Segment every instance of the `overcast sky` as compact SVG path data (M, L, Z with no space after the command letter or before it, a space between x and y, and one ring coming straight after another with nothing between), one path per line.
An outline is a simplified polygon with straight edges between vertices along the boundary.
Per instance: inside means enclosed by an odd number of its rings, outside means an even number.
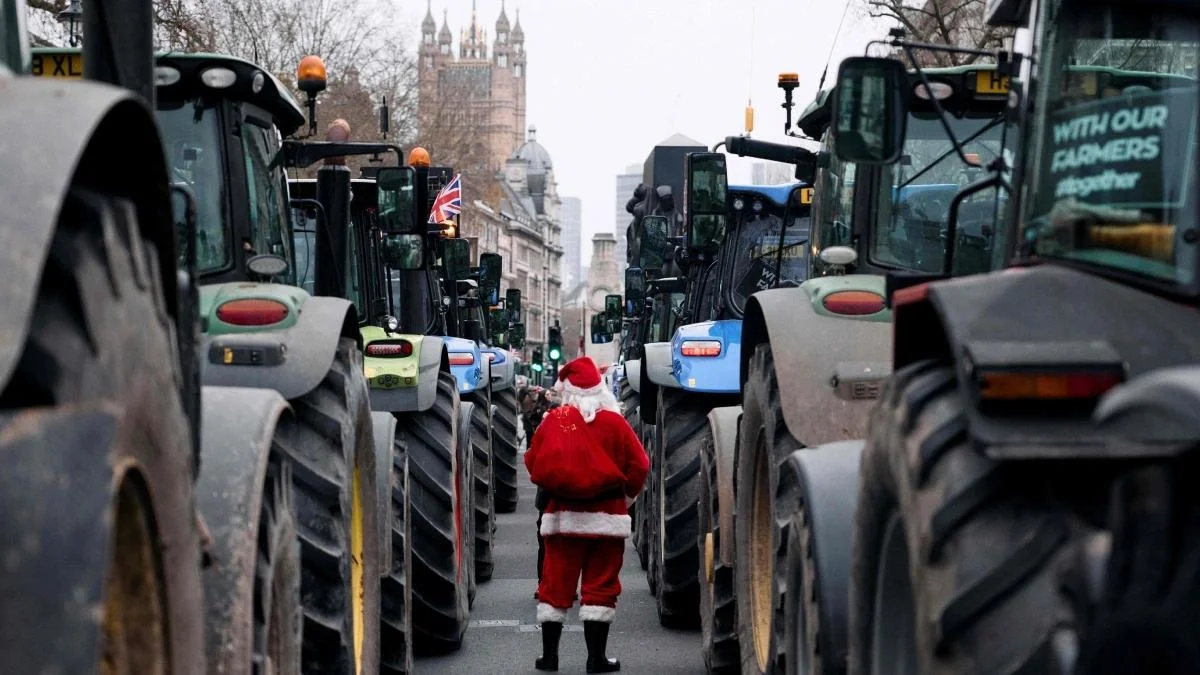
M846 6L841 0L505 0L510 23L519 11L528 54L527 123L537 127L537 139L551 154L560 195L581 198L584 237L583 266L590 260L592 234L615 229L615 176L632 163L642 164L655 144L678 132L709 146L729 135L741 134L748 95L756 111L753 138L783 141L782 91L775 86L778 72L799 72L796 113L811 101L831 49L834 55L825 86L834 80L839 59L862 54L868 41L885 38L887 27L866 17L859 0L853 0L835 46L834 37ZM461 31L470 21L472 0L432 0L433 14L440 24L446 9L456 52ZM427 0L392 0L398 19L411 26L415 45ZM476 0L478 16L492 43L502 0ZM730 157L730 181L749 182L751 159Z

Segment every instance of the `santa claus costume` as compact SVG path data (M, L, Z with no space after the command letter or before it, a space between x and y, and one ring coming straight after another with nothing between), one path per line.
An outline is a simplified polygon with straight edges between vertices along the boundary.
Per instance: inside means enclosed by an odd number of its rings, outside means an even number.
M545 542L544 566L539 584L537 618L542 627L543 655L536 660L538 670L558 671L558 646L567 610L572 606L577 582L581 592L579 615L584 625L588 674L619 671L620 662L605 655L609 628L621 589L619 575L632 525L626 506L642 489L650 465L644 448L622 415L613 393L605 386L594 362L586 356L567 363L560 371L558 385L563 405L548 412L532 439L524 460L534 483L549 494L540 530Z

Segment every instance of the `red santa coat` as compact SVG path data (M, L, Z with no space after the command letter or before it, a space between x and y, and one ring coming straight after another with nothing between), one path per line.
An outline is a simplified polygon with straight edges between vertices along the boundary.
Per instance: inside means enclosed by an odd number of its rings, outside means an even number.
M645 450L634 431L620 414L607 410L599 410L587 427L593 437L624 476L624 484L604 494L590 498L573 499L571 495L551 494L543 513L540 531L543 536L560 535L589 538L629 538L631 531L631 520L628 514L626 498L636 497L643 487L649 468L649 461ZM526 454L525 462L536 485L541 473L555 471L554 464L539 455L544 452L548 432L555 426L543 424L534 435L530 448ZM565 406L548 411L547 415L562 415L568 413Z

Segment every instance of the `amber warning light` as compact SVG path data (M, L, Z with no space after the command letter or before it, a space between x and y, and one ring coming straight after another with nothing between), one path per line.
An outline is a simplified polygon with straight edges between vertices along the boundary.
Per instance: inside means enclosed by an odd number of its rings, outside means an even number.
M326 87L327 74L325 64L319 56L309 55L302 58L297 68L297 84L299 89L311 95L323 91Z
M429 167L431 160L429 152L425 148L419 147L415 147L409 152L408 162L411 167Z

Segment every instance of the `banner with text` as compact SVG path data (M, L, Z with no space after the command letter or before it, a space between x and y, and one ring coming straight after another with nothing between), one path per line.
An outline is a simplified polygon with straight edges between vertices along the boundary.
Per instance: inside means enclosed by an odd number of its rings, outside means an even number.
M1129 208L1162 208L1180 205L1185 198L1188 175L1191 170L1195 128L1194 119L1197 95L1195 90L1176 90L1120 96L1062 109L1049 115L1046 142L1043 149L1040 183L1036 192L1037 213L1048 213L1056 202L1072 198L1092 204Z

